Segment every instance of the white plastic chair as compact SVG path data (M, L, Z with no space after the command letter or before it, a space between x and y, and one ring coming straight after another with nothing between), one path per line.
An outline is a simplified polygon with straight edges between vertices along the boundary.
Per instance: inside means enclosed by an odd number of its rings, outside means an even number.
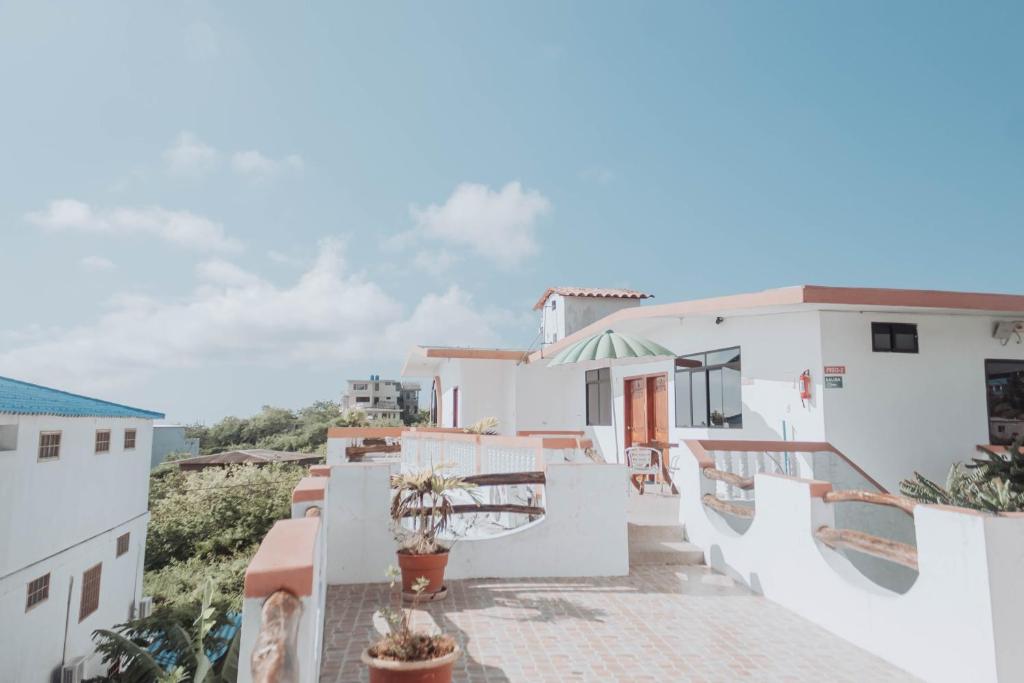
M657 454L659 464L661 460L661 451L654 448L638 446L632 446L624 450L629 474L627 485L630 489L635 476L639 476L639 489L641 496L645 489L645 481L648 476L657 476L660 471L659 466L654 463L654 455Z

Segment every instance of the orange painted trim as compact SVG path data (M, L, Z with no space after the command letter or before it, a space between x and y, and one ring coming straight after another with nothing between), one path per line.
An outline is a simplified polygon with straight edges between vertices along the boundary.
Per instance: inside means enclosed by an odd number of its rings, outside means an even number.
M245 573L244 594L246 598L265 598L280 590L285 590L298 597L312 596L316 545L320 524L318 517L296 519L279 520L265 536Z
M841 459L882 493L889 493L888 489L881 484L841 451L828 442L774 441L734 440L723 440L705 439L698 441L705 450L738 451L743 452L829 452Z
M553 438L543 438L543 447L547 449L589 448L592 447L592 441L588 439L558 437Z
M579 430L518 430L516 434L518 436L539 436L554 435L577 436L582 437L586 432Z
M405 428L403 427L380 427L376 428L370 427L330 427L327 434L328 438L363 438L368 437L372 438L393 437L399 437Z
M564 297L591 298L604 298L634 300L642 300L655 297L654 295L636 290L570 287L548 287L534 306L532 310L541 310L549 297L556 293Z
M715 463L713 457L708 454L701 441L697 440L684 440L683 442L690 450L697 461L700 468L702 469L715 467Z
M530 362L550 357L575 342L599 332L612 328L616 322L656 317L675 318L693 315L716 315L732 311L804 304L862 306L868 307L877 306L935 309L973 310L1000 313L1024 314L1024 295L918 290L828 287L813 285L804 285L766 290L759 292L656 305L631 307L614 312L557 342L531 354Z
M812 498L823 498L825 494L833 490L832 484L830 482L818 480L806 480L791 476L776 473L760 472L755 476L765 476L801 482L808 485L810 494Z
M425 355L429 358L459 359L492 360L527 361L527 350L519 350L487 349L473 348L427 348Z
M783 452L836 452L836 450L829 442L778 441L736 440L702 439L698 441L708 450L732 451Z
M310 465L309 472L310 476L315 477L330 477L330 466L326 465Z
M299 481L292 494L292 503L315 501L323 501L329 480L321 476L311 476L305 477Z

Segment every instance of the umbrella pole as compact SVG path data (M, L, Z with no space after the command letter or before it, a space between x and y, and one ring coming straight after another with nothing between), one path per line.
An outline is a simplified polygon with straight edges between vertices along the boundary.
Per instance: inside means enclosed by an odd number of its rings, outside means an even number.
M612 393L612 415L613 437L614 447L615 445L616 464L620 463L619 456L618 439L616 421L616 410L614 398L614 390ZM625 392L623 395L623 399L625 402ZM615 385L613 382L613 388Z

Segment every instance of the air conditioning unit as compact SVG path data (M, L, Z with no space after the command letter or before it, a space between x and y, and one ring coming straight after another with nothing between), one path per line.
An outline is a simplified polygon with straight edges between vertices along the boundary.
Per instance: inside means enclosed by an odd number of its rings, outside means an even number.
M1006 345L1010 340L1015 338L1017 343L1020 344L1024 338L1024 321L1001 321L996 324L992 337Z
M138 603L136 609L135 619L143 619L148 617L152 614L153 606L153 598L148 596L142 598Z
M86 657L82 656L72 660L62 667L60 673L60 683L81 683L85 678L85 671Z

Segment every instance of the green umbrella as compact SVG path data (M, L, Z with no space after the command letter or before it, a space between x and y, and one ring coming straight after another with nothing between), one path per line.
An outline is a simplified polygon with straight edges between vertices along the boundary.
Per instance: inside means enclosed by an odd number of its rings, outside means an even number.
M672 351L652 341L608 330L572 344L555 355L547 365L551 366L596 360L611 360L623 358L638 358L664 356L676 356Z
M613 360L623 358L647 358L668 356L672 357L676 356L672 351L652 341L608 330L572 344L555 355L549 362L548 366L564 365L597 360ZM613 404L612 413L612 424L616 463L619 459L618 435L615 421L615 410Z

